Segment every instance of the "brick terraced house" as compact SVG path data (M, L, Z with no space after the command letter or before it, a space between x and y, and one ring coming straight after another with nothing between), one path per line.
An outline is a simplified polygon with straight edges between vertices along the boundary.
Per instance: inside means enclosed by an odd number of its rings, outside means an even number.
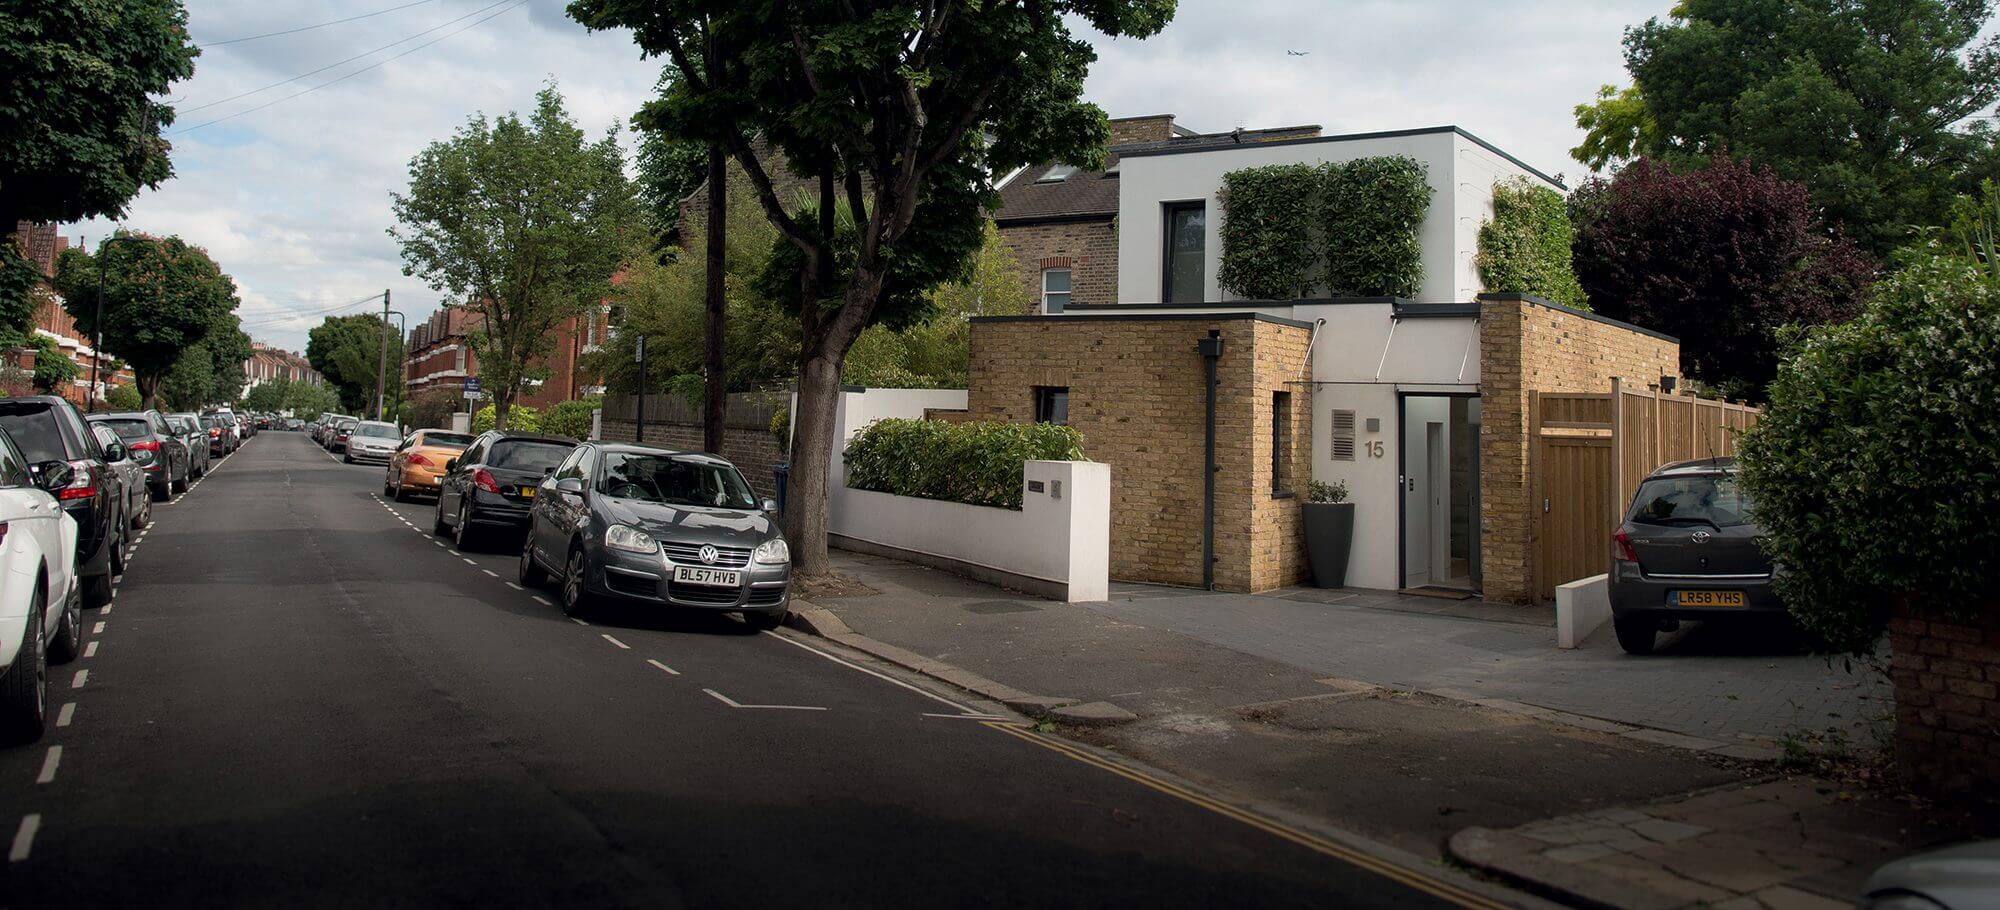
M1518 178L1561 191L1560 183L1459 128L1220 142L1185 135L1119 146L1116 178L1090 177L1115 186L1115 221L1054 221L1001 223L1035 280L1068 261L1073 297L1039 315L974 319L966 419L1066 422L1080 429L1088 457L1112 466L1111 576L1119 579L1257 592L1307 579L1300 505L1308 479L1345 483L1356 510L1348 585L1381 589L1439 588L1481 592L1489 599L1524 602L1534 597L1527 409L1532 391L1608 392L1613 376L1638 389L1679 374L1679 343L1669 336L1521 294L1487 293L1474 266L1479 226L1492 217L1493 184ZM1222 179L1230 171L1257 165L1334 162L1397 154L1425 163L1432 199L1416 234L1424 267L1418 298L1239 299L1219 285ZM1208 417L1204 375L1212 354L1216 373L1213 528L1207 528L1203 479ZM1074 229L1068 239L1044 243L1029 227ZM1202 558L1205 530L1213 545L1212 578L1205 578Z
M87 406L90 398L90 378L95 352L88 338L84 336L52 288L44 288L47 292L36 308L33 325L33 333L52 339L68 358L78 366L78 375L68 387L58 390L59 394L77 404ZM45 277L53 277L58 257L71 246L70 239L60 234L55 223L17 222L16 235L28 260L34 263ZM129 370L121 368L100 377L105 388L98 390L101 399L104 390L132 383L133 377ZM30 351L15 351L7 354L8 365L32 373L34 354ZM114 362L107 357L107 369ZM25 387L14 391L28 391Z
M462 395L467 378L479 376L478 359L471 340L484 321L477 309L462 305L445 305L410 330L406 341L403 368L406 400L436 389L447 389ZM545 379L531 380L515 403L542 410L560 402L578 400L604 392L601 379L583 366L582 357L598 349L608 338L609 303L602 303L581 315L562 321L554 331L555 339L550 353L536 360L534 366L547 372Z

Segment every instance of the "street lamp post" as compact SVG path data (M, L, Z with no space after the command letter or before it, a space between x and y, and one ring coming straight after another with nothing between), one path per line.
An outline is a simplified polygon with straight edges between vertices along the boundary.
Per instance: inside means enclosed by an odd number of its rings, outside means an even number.
M100 382L100 368L105 355L102 346L104 319L104 294L105 278L113 245L120 242L152 242L149 238L132 235L114 235L104 241L100 249L98 265L99 277L96 296L95 315L93 327L93 351L90 389L87 397L88 411L95 412L101 391Z
M401 396L407 376L399 377L394 387L393 400L390 413L398 416L397 423L400 429L400 404ZM395 316L398 324L398 338L407 340L407 325L405 315L399 311L385 311L386 315ZM405 350L403 358L399 358L398 373L406 373L406 366L407 350Z

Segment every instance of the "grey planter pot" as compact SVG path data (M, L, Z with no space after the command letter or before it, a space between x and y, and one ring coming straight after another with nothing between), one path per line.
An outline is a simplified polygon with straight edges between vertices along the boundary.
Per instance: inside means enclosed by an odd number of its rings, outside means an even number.
M1354 503L1307 502L1302 504L1307 552L1314 585L1321 588L1334 588L1345 586L1353 535Z

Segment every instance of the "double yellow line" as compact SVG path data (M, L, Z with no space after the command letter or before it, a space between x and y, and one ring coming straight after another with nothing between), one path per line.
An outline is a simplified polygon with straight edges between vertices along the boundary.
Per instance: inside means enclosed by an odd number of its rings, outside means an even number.
M1011 722L984 722L983 725L1234 820L1311 850L1366 870L1411 888L1463 907L1478 910L1511 910L1510 906L1446 881L1433 878L1299 829L1242 810L1172 783L1123 766L1058 740L1044 736L1020 724Z

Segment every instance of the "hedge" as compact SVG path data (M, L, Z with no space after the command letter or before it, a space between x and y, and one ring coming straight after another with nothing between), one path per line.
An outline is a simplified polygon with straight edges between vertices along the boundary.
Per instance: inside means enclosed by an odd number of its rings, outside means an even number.
M1477 269L1487 291L1530 294L1571 307L1589 309L1573 265L1572 248L1574 232L1566 200L1553 190L1532 184L1523 176L1495 184L1493 190L1494 218L1481 227L1478 237Z
M1261 300L1293 299L1312 283L1312 268L1317 258L1310 227L1324 171L1306 163L1242 169L1225 174L1219 198L1224 215L1221 227L1222 255L1218 279L1221 286L1243 297Z
M1432 194L1424 164L1406 156L1381 156L1320 165L1279 165L1242 169L1225 174L1222 191L1222 257L1217 281L1231 292L1253 299L1290 299L1320 287L1337 296L1416 296L1424 275L1418 228L1428 212Z
M1022 506L1022 465L1029 460L1083 460L1080 433L1065 425L985 422L948 423L930 420L890 418L874 422L857 434L843 451L849 488L1019 510Z
M539 432L541 414L535 409L526 405L515 404L509 408L509 429L518 432L530 433ZM495 405L488 404L478 410L472 418L471 429L474 434L482 433L495 428L497 420Z
M594 397L583 400L565 401L552 406L540 416L538 432L583 440L591 438L592 416L602 405L601 398Z

